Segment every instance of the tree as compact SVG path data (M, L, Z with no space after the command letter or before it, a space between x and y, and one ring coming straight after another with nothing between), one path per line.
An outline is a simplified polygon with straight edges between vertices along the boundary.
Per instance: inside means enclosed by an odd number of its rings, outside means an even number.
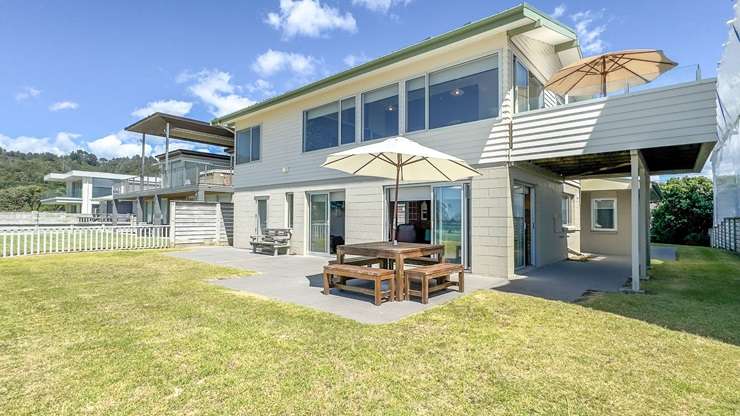
M713 209L713 194L712 183L707 177L682 177L670 179L666 184L660 186L661 199L652 214L652 227L651 232L653 241L662 243L696 245L709 245L708 230L712 227Z
M23 185L4 189L0 189L0 211L29 211L38 210L40 206L40 201L45 190L42 186L36 185Z

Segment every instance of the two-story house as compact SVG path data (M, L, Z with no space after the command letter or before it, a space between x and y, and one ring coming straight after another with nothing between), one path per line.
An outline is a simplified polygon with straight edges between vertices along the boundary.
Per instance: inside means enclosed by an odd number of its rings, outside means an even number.
M418 143L463 158L484 175L453 183L404 183L399 196L399 224L413 224L415 241L445 243L447 260L462 263L474 273L510 277L519 269L566 259L569 247L578 250L580 207L579 179L591 177L631 176L630 221L615 223L617 205L604 200L595 210L606 234L624 226L632 231L630 239L634 273L644 274L649 257L646 196L650 175L700 170L715 141L715 80L690 79L683 83L601 98L557 96L543 87L557 70L582 58L575 31L528 5L520 5L259 103L212 121L235 131L234 203L235 219L234 246L248 248L250 235L266 227L292 227L292 251L298 254L331 254L337 244L389 239L392 197L390 181L366 177L354 177L321 167L328 154L400 134Z
M133 175L127 175L99 172L73 170L65 173L50 173L44 176L44 181L49 182L61 182L65 183L65 194L61 196L56 196L43 199L40 202L45 205L53 205L63 207L65 211L69 213L90 214L97 213L100 199L111 195L114 184L120 181L128 180Z

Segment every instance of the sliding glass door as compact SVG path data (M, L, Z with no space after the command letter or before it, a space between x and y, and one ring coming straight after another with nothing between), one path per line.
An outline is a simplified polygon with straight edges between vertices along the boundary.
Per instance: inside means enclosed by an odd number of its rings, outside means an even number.
M319 194L309 194L310 211L309 248L310 252L323 253L328 252L328 236L329 214L329 193L323 193Z
M309 251L315 253L332 254L336 252L336 246L344 244L345 230L345 199L343 190L334 192L316 193L309 193L309 214L310 218L309 227Z
M533 205L534 191L532 187L521 184L515 184L512 189L513 209L514 241L515 268L521 268L532 265L534 256L533 241L534 212Z
M466 226L467 217L466 213L465 186L461 185L437 186L432 188L433 208L433 220L432 224L433 236L433 243L445 245L445 261L451 263L466 264L466 241L467 237Z

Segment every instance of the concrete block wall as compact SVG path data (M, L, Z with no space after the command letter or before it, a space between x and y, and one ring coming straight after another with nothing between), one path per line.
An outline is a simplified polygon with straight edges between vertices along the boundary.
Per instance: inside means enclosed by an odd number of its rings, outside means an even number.
M477 274L506 277L511 277L513 273L513 229L511 199L511 190L508 166L486 168L479 169L483 175L472 180L471 189L471 246L472 272Z

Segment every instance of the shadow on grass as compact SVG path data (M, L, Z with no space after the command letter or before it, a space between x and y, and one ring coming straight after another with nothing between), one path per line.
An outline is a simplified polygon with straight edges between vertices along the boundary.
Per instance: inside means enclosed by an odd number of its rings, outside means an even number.
M634 295L614 293L602 293L591 296L579 303L584 306L644 321L674 330L682 331L711 338L740 347L740 257L734 254L715 249L703 247L678 246L678 261L655 262L650 272L651 279L644 283L645 295Z

